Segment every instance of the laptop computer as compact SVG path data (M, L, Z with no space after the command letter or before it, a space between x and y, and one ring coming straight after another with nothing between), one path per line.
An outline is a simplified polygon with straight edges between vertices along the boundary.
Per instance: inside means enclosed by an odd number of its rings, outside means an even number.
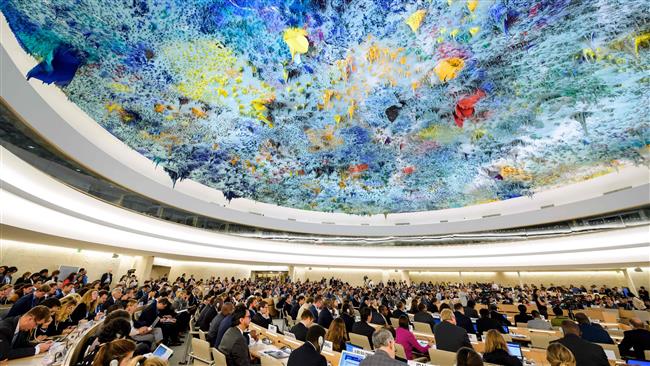
M353 353L346 350L347 351L342 351L339 366L358 366L361 362L366 356L362 354Z
M521 345L517 343L511 342L507 342L508 351L511 355L516 357L523 361L524 358L521 349Z
M362 349L364 348L353 344L349 342L346 342L346 351L350 352L354 352L354 349Z
M629 365L646 366L650 366L650 361L638 360L627 360L626 364Z

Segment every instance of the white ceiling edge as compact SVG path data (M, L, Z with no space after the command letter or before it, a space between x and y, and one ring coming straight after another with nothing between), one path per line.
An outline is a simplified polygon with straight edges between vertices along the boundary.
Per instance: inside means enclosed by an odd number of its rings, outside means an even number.
M525 241L469 245L388 247L336 246L284 243L221 234L161 220L129 211L93 198L63 184L32 167L1 147L0 224L49 235L92 243L111 248L140 251L185 258L277 265L303 265L378 268L442 268L446 269L463 268L536 268L584 266L650 265L650 226L635 227L598 233Z
M82 165L104 177L130 190L177 208L226 221L278 230L326 235L382 236L429 235L500 229L559 221L650 204L650 170L646 167L623 167L617 172L582 182L538 193L532 196L466 207L433 211L366 216L301 210L258 202L246 199L236 199L228 203L219 191L190 180L179 181L175 187L163 170L110 134L65 96L58 88L33 79L28 83L24 75L38 62L23 51L9 27L4 16L0 16L0 64L3 80L0 86L0 94L23 119L45 139ZM615 199L603 194L631 187L624 198Z

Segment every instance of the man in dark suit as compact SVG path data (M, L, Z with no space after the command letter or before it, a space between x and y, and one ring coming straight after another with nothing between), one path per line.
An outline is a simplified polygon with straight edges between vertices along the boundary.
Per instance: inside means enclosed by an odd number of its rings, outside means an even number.
M502 333L506 333L505 332L502 325L496 320L490 317L490 312L487 308L480 309L480 317L476 322L478 334L486 333L488 330L493 329L497 330Z
M134 323L134 327L138 328L146 326L146 327L150 327L158 317L158 311L164 308L164 305L158 302L155 298L151 303L142 310L140 315L138 319Z
M141 299L146 299L146 298L151 291L152 289L151 285L149 283L145 282L145 284L141 287L139 289L135 295L136 300L138 300L138 302L143 302L139 300Z
M507 327L512 326L511 322L507 319L506 315L500 313L499 314L497 305L491 303L490 308L490 317L495 320L502 325L509 326Z
M436 324L434 319L432 315L427 311L427 307L424 303L420 303L418 306L418 311L414 316L414 321L417 322L426 323L430 325L432 331L433 331Z
M118 287L111 292L111 296L109 296L106 302L106 307L107 309L114 305L121 305L122 289Z
M29 341L31 331L38 327L50 322L50 309L44 306L35 306L22 316L18 316L7 318L0 322L0 360L27 357L48 351L53 342L33 344Z
M39 304L47 293L49 293L51 289L49 285L42 285L30 294L22 296L11 308L5 316L5 318L13 317L21 315L26 313L32 308Z
M604 328L598 324L592 323L587 316L583 313L576 313L575 318L578 323L580 328L581 336L584 340L595 343L610 344L614 344L614 342L610 336Z
M325 334L326 332L324 328L318 325L315 325L310 327L307 333L305 342L303 345L291 352L290 356L288 360L287 366L327 366L327 361L324 356L320 354L324 340Z
M363 335L367 337L372 346L372 335L376 329L368 324L371 320L372 316L370 307L365 307L361 309L360 314L361 320L353 325L352 329L352 333Z
M378 330L374 333L372 338L373 342L371 343L375 349L375 353L366 357L365 359L361 361L360 366L403 366L403 363L395 359L395 341L391 333L388 329L383 328Z
M562 329L565 337L555 341L567 347L573 354L576 360L576 366L605 366L609 365L607 357L602 347L598 345L585 340L580 337L580 328L575 322L568 320L562 321Z
M323 301L323 306L319 314L317 323L326 329L330 329L329 328L330 325L333 320L333 318L332 314L330 310L331 304L331 300L327 299Z
M456 320L456 325L466 330L468 334L475 334L476 332L474 329L473 324L470 318L464 315L464 309L461 303L455 303L454 306L454 316Z
M220 326L222 322L227 316L231 315L234 309L234 305L230 302L225 302L222 306L220 312L214 318L210 323L209 329L206 335L206 338L211 345L216 348L217 347L216 342L217 337Z
M371 319L370 323L380 325L386 325L387 323L387 319L380 313L378 309L374 309L376 308L372 305L368 308L371 309Z
M251 359L248 347L248 343L244 335L244 331L248 329L251 319L250 313L248 309L238 308L232 315L232 326L226 331L221 340L218 348L226 357L227 366L247 366L251 365Z
M314 301L312 305L308 308L312 313L314 315L314 319L317 320L319 315L319 310L320 310L322 306L323 300L322 296L318 295L319 296L316 296Z
M464 313L467 317L472 318L479 318L479 315L475 308L476 304L474 300L468 300L467 305L464 310L465 310Z
M408 317L408 315L405 311L405 306L404 302L400 301L399 301L397 305L396 311L395 309L392 314L392 318L400 319L399 318L404 315ZM426 309L426 305L423 303L419 303L423 305L424 305L424 309ZM418 311L420 311L420 307L418 304Z
M301 295L297 297L297 302L293 304L290 312L290 316L295 320L297 320L298 312L301 306L304 304L305 300L305 296Z
M254 315L251 321L255 324L265 329L268 329L268 325L272 325L272 320L269 315L269 305L265 301L261 301L258 306L257 312Z
M203 300L204 304L203 308L200 310L199 315L196 319L196 327L207 333L211 322L218 313L217 306L215 302L215 297L211 296Z
M314 321L313 314L309 311L303 311L300 322L299 322L291 328L291 332L295 335L296 339L302 341L306 341L306 335L309 329L312 325Z
M635 318L630 320L630 325L632 325L634 329L624 332L624 337L620 344L618 345L621 356L642 360L646 359L643 351L650 350L650 331L644 328L644 323L640 320Z
M460 348L465 347L472 348L468 335L466 330L456 325L456 320L451 309L444 309L441 313L441 323L437 324L434 329L434 335L437 349L452 352L457 352Z

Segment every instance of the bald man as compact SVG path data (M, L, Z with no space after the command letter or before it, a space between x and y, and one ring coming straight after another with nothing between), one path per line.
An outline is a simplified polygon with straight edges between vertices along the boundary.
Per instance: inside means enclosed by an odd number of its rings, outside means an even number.
M624 332L624 337L618 347L621 355L641 360L645 359L644 351L650 350L650 331L646 329L645 324L640 319L636 318L630 320L630 324L634 329Z
M554 342L560 343L566 347L572 352L576 359L576 366L608 366L609 364L607 357L602 347L598 345L585 340L581 338L581 334L580 327L575 322L568 320L562 321L562 328L564 335L564 337Z

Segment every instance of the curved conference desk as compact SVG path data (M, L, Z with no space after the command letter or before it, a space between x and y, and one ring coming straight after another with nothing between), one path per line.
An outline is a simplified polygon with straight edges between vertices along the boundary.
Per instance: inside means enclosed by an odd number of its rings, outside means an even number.
M65 366L73 366L79 359L83 346L89 338L93 336L100 328L103 322L103 321L94 322L94 323L89 327L79 332L75 336L73 331L74 339L70 340L62 356L56 357L55 361L51 361L54 355L49 352L45 352L37 355L11 360L8 362L8 366L29 366L42 365Z

